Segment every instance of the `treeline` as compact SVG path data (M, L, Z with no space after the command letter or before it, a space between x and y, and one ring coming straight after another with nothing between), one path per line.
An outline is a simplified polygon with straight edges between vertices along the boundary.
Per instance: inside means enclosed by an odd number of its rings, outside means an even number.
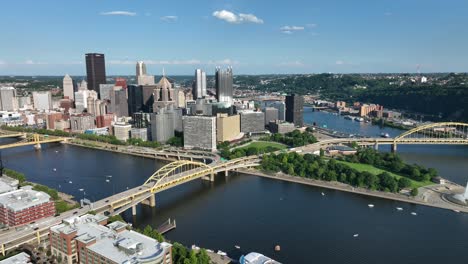
M320 180L327 181L335 181L351 185L356 187L367 188L371 190L376 190L388 192L397 192L404 188L411 187L411 182L408 178L402 177L399 179L386 172L376 175L366 171L360 172L348 166L333 159L327 160L322 157L310 154L301 155L292 151L291 153L272 154L264 156L261 163L261 169L268 172L282 172L289 175ZM411 192L416 195L417 191Z
M9 177L13 178L14 179L18 180L20 185L27 180L24 174L7 168L4 168L3 171L3 173Z
M258 81L256 86L258 90L273 92L307 94L318 94L322 97L333 101L340 100L350 103L357 101L380 104L387 108L399 109L426 114L432 116L432 120L437 121L438 119L468 121L468 110L465 105L468 105L468 78L467 74L447 74L443 77L438 76L438 83L432 84L410 83L410 76L404 77L405 83L400 85L400 80L391 80L387 78L376 76L372 78L365 78L361 75L357 74L336 75L334 74L318 74L316 75L295 75L273 78L268 82L264 84L260 84L257 77L251 77ZM252 83L247 80L243 80L244 83Z
M37 184L33 184L33 190L37 191L41 191L48 194L54 200L56 212L57 213L59 214L76 208L80 206L78 203L73 204L75 205L70 204L65 201L61 199L56 189L50 188L44 185Z
M262 147L258 147L250 146L252 147L244 148L237 148L231 151L230 152L229 148L224 148L220 149L220 156L226 159L234 159L252 155L256 155L273 152L274 152L281 149L273 146Z
M350 155L345 157L345 161L356 163L362 163L371 165L375 167L383 169L409 178L413 180L422 182L426 181L430 181L432 178L437 176L437 171L432 168L425 168L416 164L412 165L404 163L400 157L394 153L383 153L375 150L371 148L362 148L354 155Z
M291 147L296 147L303 146L308 144L312 144L317 142L317 140L313 134L308 131L302 132L298 130L294 130L294 131L287 133L283 135L283 134L276 133L271 135L260 138L261 141L272 141L282 143L287 145Z
M172 254L173 262L171 263L178 264L210 264L211 261L205 249L200 249L199 252L196 252L187 248L183 245L176 242L172 244ZM152 238L160 242L166 241L165 240L164 236L155 229L148 225L142 230L137 228L135 231L144 235ZM123 221L121 218L118 220Z

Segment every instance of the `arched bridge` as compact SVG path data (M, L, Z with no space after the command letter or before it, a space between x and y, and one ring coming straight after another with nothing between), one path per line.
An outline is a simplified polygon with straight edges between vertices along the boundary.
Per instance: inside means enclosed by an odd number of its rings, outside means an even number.
M326 146L345 143L352 143L354 142L360 145L374 145L376 148L379 145L392 145L392 151L396 151L397 145L404 144L417 144L424 145L428 144L451 145L468 145L468 124L459 122L443 122L441 123L434 123L422 125L407 131L394 138L373 137L375 138L368 137L354 138L334 138L321 141L304 147L298 148L307 151L317 150Z
M61 142L65 140L65 138L58 137L39 134L33 133L8 133L4 134L0 134L0 138L23 138L20 141L8 144L2 145L0 145L0 150L3 149L19 147L23 146L34 145L35 149L39 149L41 148L41 144L57 142Z
M154 207L156 203L155 194L160 192L177 186L187 182L201 178L208 180L213 181L215 174L222 172L227 173L232 170L257 166L259 166L260 158L256 156L251 156L223 162L215 162L208 165L201 162L186 160L175 161L164 166L151 175L143 185L120 193L94 203L94 210L99 211L108 211L114 215L119 214L131 208L133 214L136 214L136 205L142 203Z

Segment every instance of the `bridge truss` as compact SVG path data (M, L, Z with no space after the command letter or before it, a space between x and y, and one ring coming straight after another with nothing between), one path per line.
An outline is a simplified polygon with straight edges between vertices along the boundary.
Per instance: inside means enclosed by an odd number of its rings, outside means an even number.
M443 122L441 123L433 123L416 127L401 134L394 139L394 144L403 143L409 143L413 142L417 143L438 144L468 144L468 124L464 123L456 122Z

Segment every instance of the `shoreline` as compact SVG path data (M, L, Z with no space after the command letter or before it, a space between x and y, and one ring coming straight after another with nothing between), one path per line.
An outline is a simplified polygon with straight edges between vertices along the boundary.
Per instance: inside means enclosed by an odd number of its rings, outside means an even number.
M100 146L95 142L88 141L79 143L75 142L68 141L66 142L62 142L62 144L66 144L85 148L99 150L128 155L146 158L152 159L156 160L170 162L175 161L178 159L166 158L162 157L162 156L146 154L140 154L126 151L119 149L121 150L119 150L117 145L105 144L107 145ZM116 147L113 150L112 147Z
M270 175L257 170L247 169L240 169L236 171L239 173L266 178L295 183L340 191L379 198L390 200L397 201L419 205L442 209L450 210L454 211L457 210L461 212L468 213L468 207L464 207L452 205L447 203L443 205L441 204L430 203L400 194L382 192L380 191L374 191L367 189L356 187L341 183L337 182L329 182L295 176L291 176L286 174L276 175Z

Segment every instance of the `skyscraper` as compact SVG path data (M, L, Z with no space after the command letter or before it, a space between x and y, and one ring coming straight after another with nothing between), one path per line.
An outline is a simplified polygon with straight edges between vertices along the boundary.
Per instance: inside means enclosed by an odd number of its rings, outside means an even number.
M136 65L136 77L143 76L147 75L147 72L145 63L142 61L138 61Z
M14 87L1 87L0 90L0 110L5 111L14 111L18 110L18 103L17 99L16 90Z
M88 85L88 89L96 91L99 95L99 84L106 84L105 58L104 54L92 53L85 54L86 60L87 79Z
M195 74L195 82L194 82L192 90L193 98L194 100L205 97L206 95L206 74L203 70L199 69L196 69Z
M219 103L220 102L224 102L228 104L232 104L233 100L233 78L232 67L228 67L225 71L219 68L216 69L215 79L216 97Z
M146 66L144 62L142 61L138 61L136 65L136 77L138 85L154 85L155 83L154 76L148 75L147 74Z
M48 110L52 109L52 99L50 90L45 92L33 92L33 97L34 109L39 110Z
M110 112L114 113L117 117L124 117L128 116L128 104L127 100L126 91L122 89L118 90L112 90L110 93L110 98L111 103L110 108Z
M304 98L305 97L293 94L292 95L286 96L286 121L292 123L296 126L302 127L304 125L303 118L303 112Z
M143 111L143 87L139 85L129 85L128 88L128 113L131 117L134 113Z
M66 74L63 79L63 94L64 98L72 100L74 100L74 88L73 79L67 74Z

